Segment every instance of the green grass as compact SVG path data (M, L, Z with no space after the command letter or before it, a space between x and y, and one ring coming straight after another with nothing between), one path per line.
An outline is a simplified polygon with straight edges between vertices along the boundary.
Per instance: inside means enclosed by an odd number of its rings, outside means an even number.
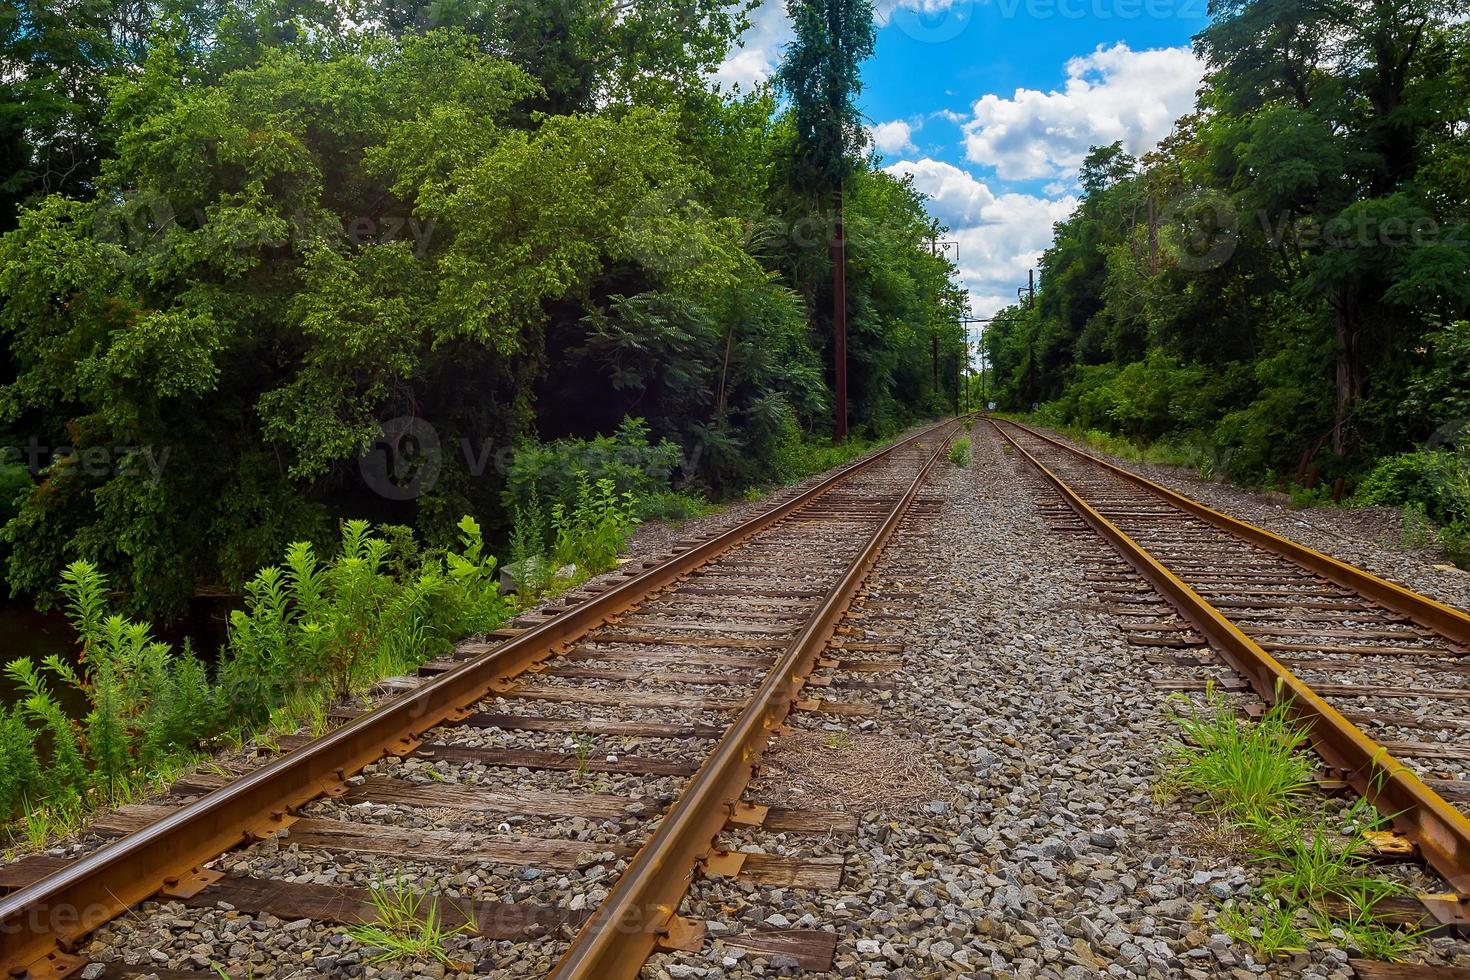
M1314 761L1303 751L1309 729L1293 721L1286 701L1273 705L1257 722L1243 720L1225 699L1210 688L1202 709L1181 695L1171 700L1187 707L1172 713L1183 739L1167 749L1166 773L1156 789L1163 799L1187 790L1201 797L1200 809L1246 840L1249 859L1261 869L1261 883L1248 897L1230 900L1218 913L1217 927L1271 959L1302 951L1310 939L1333 944L1375 959L1398 961L1414 952L1423 934L1388 923L1379 911L1386 899L1404 894L1405 886L1375 872L1364 832L1381 828L1387 822L1367 801L1359 801L1334 820L1312 811Z
M1169 774L1162 785L1167 793L1186 788L1206 795L1215 811L1231 823L1249 828L1265 827L1285 813L1291 813L1311 790L1313 763L1300 748L1307 736L1307 729L1291 722L1283 704L1274 706L1255 724L1241 719L1214 691L1209 691L1206 709L1199 709L1181 695L1172 700L1186 709L1172 714L1185 739L1171 748Z
M445 926L437 898L415 891L407 885L400 874L390 883L375 883L371 890L371 900L374 910L374 921L348 928L348 934L360 944L381 950L367 961L374 964L398 960L421 960L432 959L447 966L454 962L446 950L446 942L453 936L472 931L468 923L452 929Z
M971 444L968 438L960 437L953 442L949 454L949 459L955 465L961 467L968 467L972 461Z

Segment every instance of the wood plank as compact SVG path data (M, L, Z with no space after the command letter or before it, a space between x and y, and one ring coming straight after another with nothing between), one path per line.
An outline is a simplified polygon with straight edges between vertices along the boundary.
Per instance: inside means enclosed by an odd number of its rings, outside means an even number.
M678 710L686 712L699 710L716 711L737 711L744 708L749 699L697 698L623 692L610 692L587 688L555 687L524 684L509 691L499 693L494 696L508 699L517 698L558 703L573 703L612 707L630 706Z
M369 889L343 885L326 885L262 879L231 875L182 903L197 908L211 908L222 902L251 915L268 913L288 922L305 918L324 923L351 925L376 921L377 915ZM444 897L434 903L441 925L450 930L471 924L480 937L493 941L525 939L568 923L578 925L591 913L571 911L537 903L482 902Z
M788 589L736 586L707 586L685 585L672 590L675 594L744 597L807 599L821 598L826 594L823 590L811 589Z
M516 867L525 866L560 869L580 868L604 862L600 855L610 852L615 858L631 856L632 848L616 845L516 836L490 836L447 831L423 830L329 819L306 818L296 821L281 839L285 843L336 852L345 851L382 855L402 861L430 861L461 865L477 863Z
M579 646L550 663L592 661L618 663L641 663L690 665L757 669L768 668L773 663L771 655L758 653L711 653L704 650L667 650L640 648L626 649L602 649L594 647Z
M760 828L767 832L824 835L831 834L856 835L859 825L859 814L835 809L794 809L770 807L765 819Z
M666 633L658 634L609 630L594 632L589 638L599 644L620 644L666 646L689 646L720 648L780 650L786 646L781 640L749 637L714 636L684 633Z
M837 941L837 933L819 930L757 930L723 938L719 940L726 946L745 951L748 956L769 960L773 967L794 965L806 971L823 973L832 971Z
M359 785L351 787L341 798L346 803L369 802L427 808L437 808L525 816L548 817L580 816L590 819L624 819L632 816L628 811L630 807L642 811L645 807L626 796L603 793L569 793L538 790L534 791L496 790L481 786L446 783L419 784L388 776L372 776Z
M1343 645L1258 641L1258 645L1269 651L1292 652L1314 652L1328 654L1363 656L1379 656L1445 658L1459 659L1461 655L1441 647L1393 647L1358 645Z
M837 662L836 670L855 673L874 673L901 670L905 665L903 661L890 659L869 659L839 658Z
M613 625L626 628L633 627L669 631L691 630L697 633L720 632L739 633L752 633L780 637L788 637L794 634L799 623L755 623L732 621L728 619L713 618L697 620L667 616L633 614L619 618Z
M752 686L765 676L765 672L749 671L723 674L660 670L626 670L569 666L558 666L542 671L540 675L582 680L597 680L665 685L710 686Z
M26 856L0 867L0 894L7 894L29 885L69 865L73 859L44 854Z
M600 854L610 852L616 857L627 857L633 850L624 846L519 836L470 834L438 830L427 830L323 818L300 818L278 837L283 842L324 850L384 855L404 861L418 860L456 864L482 863L506 866L535 866L551 868L579 868L601 863ZM92 831L102 836L119 836L130 833L176 811L175 807L140 804L122 807L97 819L91 826Z
M876 706L860 702L851 702L822 699L817 701L813 707L796 707L792 710L811 710L819 713L847 717L872 717L880 714L880 709Z
M556 771L576 771L649 775L690 776L697 770L697 763L684 760L619 754L616 762L609 762L605 756L593 754L580 761L575 753L469 746L440 742L429 742L420 746L414 754L421 758L449 762L469 762L485 766Z
M718 738L726 729L722 726L689 723L685 724L515 715L491 713L476 713L459 724L468 728L557 733L572 733L679 739L694 738Z
M1378 724L1425 730L1456 731L1470 731L1470 719L1461 719L1442 717L1426 717L1403 712L1342 711L1343 716L1356 724L1363 725Z
M1461 761L1470 761L1470 747L1444 744L1413 741L1382 741L1378 743L1392 755L1410 758Z
M747 854L739 876L765 885L828 891L839 890L844 875L845 855L832 855L803 858L786 855L762 854Z
M1367 685L1335 684L1314 684L1310 686L1320 695L1333 695L1351 697L1410 698L1423 698L1448 701L1470 701L1470 688L1438 688L1394 687Z

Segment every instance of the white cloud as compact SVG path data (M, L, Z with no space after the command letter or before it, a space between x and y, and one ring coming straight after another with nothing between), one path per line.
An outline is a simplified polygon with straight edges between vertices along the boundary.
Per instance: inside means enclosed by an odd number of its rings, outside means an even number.
M1143 153L1169 132L1177 118L1191 110L1204 67L1188 47L1134 51L1122 42L1067 61L1065 88L1048 92L1019 88L1009 100L988 93L973 104L970 121L964 126L967 159L992 166L1003 179L1072 178L1090 147L1121 140L1128 152Z
M1052 226L1075 210L1077 199L1069 196L1054 199L1018 193L998 193L969 173L946 162L926 158L914 161L904 160L885 168L896 176L912 175L915 187L929 196L928 209L933 216L951 229L944 237L958 243L960 276L970 293L971 316L986 317L1017 300L1016 288L1027 283L1027 274L1052 239Z
M886 155L895 155L917 149L912 140L912 128L909 123L901 120L894 120L874 125L869 132L877 151Z
M794 36L785 0L762 0L750 16L750 26L714 73L714 80L728 87L737 83L747 88L770 77L780 60L783 48ZM892 24L921 40L940 41L954 36L968 24L973 0L879 0L875 5L875 22L881 30Z
M750 14L750 25L737 44L730 49L725 60L714 73L714 80L728 88L737 83L746 88L769 78L779 63L784 45L792 40L793 28L784 0L765 0Z

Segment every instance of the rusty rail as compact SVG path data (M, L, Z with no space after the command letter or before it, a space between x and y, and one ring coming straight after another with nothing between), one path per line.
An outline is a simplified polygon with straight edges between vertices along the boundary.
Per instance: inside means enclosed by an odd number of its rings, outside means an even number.
M1311 571L1462 644L1470 645L1470 615L1313 549L1218 511L1108 461L1076 448L1020 423L1004 420L1009 424L1049 444L1092 463L1220 529L1294 562Z
M853 475L954 422L944 422L857 461L788 500L625 581L444 674L128 836L108 844L42 880L0 898L0 968L5 976L65 976L80 965L71 953L90 932L171 883L187 879L208 862L236 846L269 835L290 824L292 811L317 797L340 790L348 778L389 753L405 754L416 747L422 734L437 725L462 719L485 695L508 688L517 676L662 588L823 496Z
M735 811L735 806L772 734L781 726L851 600L916 497L925 478L956 430L951 430L932 453L862 551L765 678L747 706L682 793L593 916L585 924L551 975L552 980L630 980L637 977L650 953L660 944L680 949L702 940L703 924L680 921L676 911L699 866L711 854L713 842Z
M1269 705L1285 700L1291 714L1308 728L1313 746L1328 765L1342 772L1351 787L1392 819L1394 827L1417 845L1424 859L1462 895L1470 893L1470 820L1420 780L1416 774L1340 713L1128 535L1107 519L993 421L994 429L1052 485L1080 518L1112 545L1124 559L1149 581ZM1018 424L1021 430L1106 468L1174 503L1184 497ZM1188 512L1207 511L1206 521L1233 533L1237 525L1255 533L1240 535L1253 543L1285 540L1189 500ZM1355 572L1360 576L1411 596L1411 592L1313 551L1323 561ZM1423 597L1416 597L1459 617L1470 627L1470 617ZM1278 552L1288 558L1304 547L1294 544L1292 550Z

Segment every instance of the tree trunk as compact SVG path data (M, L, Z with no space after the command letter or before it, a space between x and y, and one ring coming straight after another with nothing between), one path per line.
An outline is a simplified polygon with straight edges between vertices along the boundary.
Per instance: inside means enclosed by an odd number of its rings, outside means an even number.
M1332 451L1337 455L1344 455L1348 449L1347 424L1355 409L1362 387L1361 368L1358 344L1359 334L1353 318L1351 297L1344 290L1334 302L1334 346L1336 370L1336 408L1331 440Z

